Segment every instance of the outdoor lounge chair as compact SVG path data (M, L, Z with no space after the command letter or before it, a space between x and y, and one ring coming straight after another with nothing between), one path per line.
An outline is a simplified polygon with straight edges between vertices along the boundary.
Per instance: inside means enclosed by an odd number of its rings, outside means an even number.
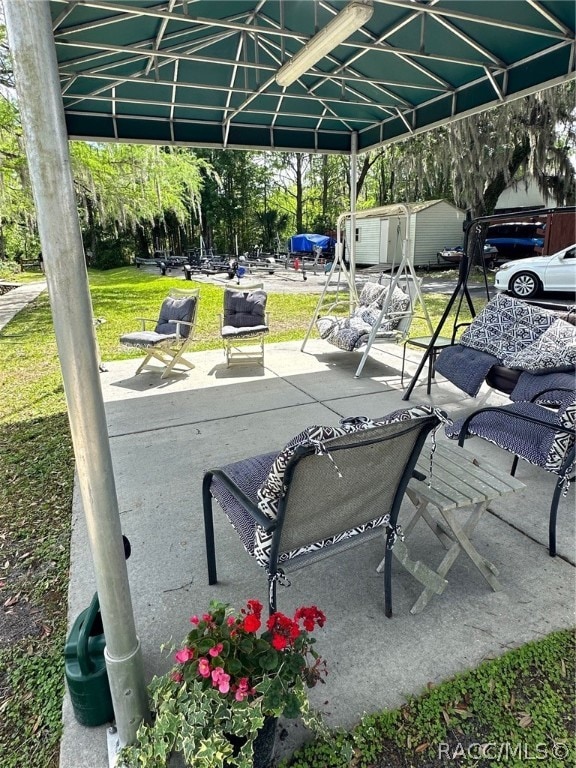
M340 427L309 427L288 443L279 454L271 453L249 458L206 472L203 483L203 501L209 584L217 583L212 500L216 499L238 534L245 548L267 572L269 585L269 609L272 614L276 609L276 581L287 584L283 570L289 565L303 565L379 534L386 527L386 561L384 569L385 609L387 617L392 615L391 580L391 551L397 535L397 519L403 496L428 433L441 422L438 416L429 406L417 406L412 409L398 411L374 423L363 417L342 420Z
M125 346L140 349L146 353L145 358L136 371L136 376L144 370L161 371L161 378L165 378L174 373L181 372L180 368L191 369L195 366L183 357L192 342L199 300L199 290L186 291L178 289L171 289L168 296L163 302L158 320L141 319L142 331L125 334L120 337L120 343ZM146 324L155 323L155 330L146 330ZM151 364L152 359L159 361L162 366Z
M556 410L541 404L545 399L545 393L539 393L538 402L518 402L498 407L485 407L446 427L447 436L457 440L462 447L466 438L473 435L484 439L515 455L510 474L515 475L519 457L557 475L549 516L549 553L553 558L556 554L556 524L558 505L562 491L567 489L574 466L575 450L576 399L573 391L565 393L564 403ZM558 405L559 390L554 390L551 394L554 408Z
M227 366L235 364L247 364L256 363L264 365L264 338L269 333L268 318L266 311L267 295L262 289L263 284L258 284L248 287L226 287L224 294L224 302L223 313L220 317L220 332L223 343Z

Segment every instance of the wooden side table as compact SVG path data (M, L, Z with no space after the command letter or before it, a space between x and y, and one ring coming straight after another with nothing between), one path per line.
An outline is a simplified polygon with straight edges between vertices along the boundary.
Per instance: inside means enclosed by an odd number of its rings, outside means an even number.
M430 395L432 379L435 377L435 365L437 356L442 349L453 344L452 340L446 337L439 336L435 341L430 353L428 361L427 394ZM416 337L407 339L404 343L403 348L401 379L401 386L404 387L404 372L405 366L406 346L409 345L422 349L428 349L433 336L426 336L424 337Z
M464 449L439 443L434 454L431 486L428 485L430 473L430 450L427 444L423 450L416 468L427 477L423 480L411 478L406 492L415 508L415 512L406 525L402 526L404 534L408 536L421 517L447 551L438 568L434 570L424 563L411 559L406 543L399 539L395 542L392 552L406 570L425 587L410 611L413 615L419 613L435 594L441 594L448 584L446 577L461 551L465 552L494 591L503 589L497 579L498 572L495 566L480 555L471 542L470 537L486 509L488 502L525 487L522 482L482 459L478 459ZM461 523L460 511L467 507L471 508L468 519ZM430 505L436 508L440 517L434 517L428 509ZM384 559L376 570L381 571L384 566Z

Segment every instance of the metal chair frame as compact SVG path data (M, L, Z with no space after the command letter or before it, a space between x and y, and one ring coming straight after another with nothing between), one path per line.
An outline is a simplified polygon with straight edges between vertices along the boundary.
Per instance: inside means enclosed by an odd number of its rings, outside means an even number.
M332 462L327 455L316 456L314 445L300 445L287 465L284 480L284 492L280 500L277 518L271 520L259 509L256 498L250 498L226 472L226 467L208 470L203 479L203 507L209 585L217 584L217 576L212 503L212 481L216 477L258 527L272 534L272 542L267 570L269 587L269 612L275 612L277 603L276 588L278 580L284 581L285 563L279 564L282 551L291 551L295 540L298 548L313 545L331 535L338 535L388 513L384 575L385 615L392 617L391 569L392 565L391 550L397 535L397 521L401 503L427 436L440 422L436 414L410 420L386 424L327 440L323 446L343 473L348 499L354 490L355 508L349 509L340 499ZM352 546L380 533L382 525L310 553L299 555L287 561L288 566L307 564ZM327 534L326 517L335 514L335 528ZM293 520L306 519L305 541L301 539L301 525ZM374 494L383 506L375 511ZM366 474L357 473L354 468L361 465ZM314 488L318 491L310 496L306 488Z
M569 480L569 474L573 471L575 460L575 452L576 430L559 424L552 424L548 421L525 414L516 413L507 406L490 406L478 410L469 415L463 422L458 439L458 444L462 447L466 438L472 436L488 440L494 444L494 440L472 433L468 433L468 428L473 419L482 413L491 412L503 414L510 418L514 418L523 421L572 437L572 446L567 451L558 470L553 471L543 466L540 468L559 476L555 486L550 509L548 530L549 536L549 553L551 557L556 557L556 531L558 507L561 494ZM514 454L510 475L515 476L519 458L528 459L520 454ZM508 450L505 446L501 446L504 450Z

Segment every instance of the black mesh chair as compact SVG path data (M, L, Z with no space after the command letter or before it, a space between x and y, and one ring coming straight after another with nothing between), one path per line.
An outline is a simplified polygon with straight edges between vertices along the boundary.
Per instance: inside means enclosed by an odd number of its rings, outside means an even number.
M256 364L264 365L264 340L269 331L268 316L266 312L267 296L266 292L262 290L262 283L248 287L226 287L224 294L224 304L220 330L223 343L227 366L238 364Z
M555 389L555 395L563 394L563 402L556 410L536 402L517 402L503 406L483 408L445 428L449 438L458 439L460 447L469 436L478 436L513 454L514 458L510 474L515 474L519 458L557 475L549 516L549 553L553 558L556 554L556 525L559 500L563 489L567 489L574 466L575 452L576 399L573 391L561 393ZM538 397L545 399L545 392Z
M240 537L245 548L267 572L269 584L269 611L276 611L276 585L278 580L285 582L284 570L289 566L306 564L381 533L383 525L387 530L384 576L386 616L392 616L391 579L391 550L397 535L397 519L403 496L428 433L439 424L439 417L427 406L418 406L412 411L396 412L373 426L332 437L339 429L326 427L311 427L296 438L280 453L264 454L208 471L203 480L203 501L209 584L216 584L217 578L212 502L215 497Z

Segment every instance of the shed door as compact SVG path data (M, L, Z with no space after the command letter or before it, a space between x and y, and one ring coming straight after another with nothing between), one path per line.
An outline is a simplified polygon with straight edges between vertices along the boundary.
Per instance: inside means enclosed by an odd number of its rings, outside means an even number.
M387 263L388 243L389 223L389 219L382 219L380 222L380 242L379 259L379 263Z

